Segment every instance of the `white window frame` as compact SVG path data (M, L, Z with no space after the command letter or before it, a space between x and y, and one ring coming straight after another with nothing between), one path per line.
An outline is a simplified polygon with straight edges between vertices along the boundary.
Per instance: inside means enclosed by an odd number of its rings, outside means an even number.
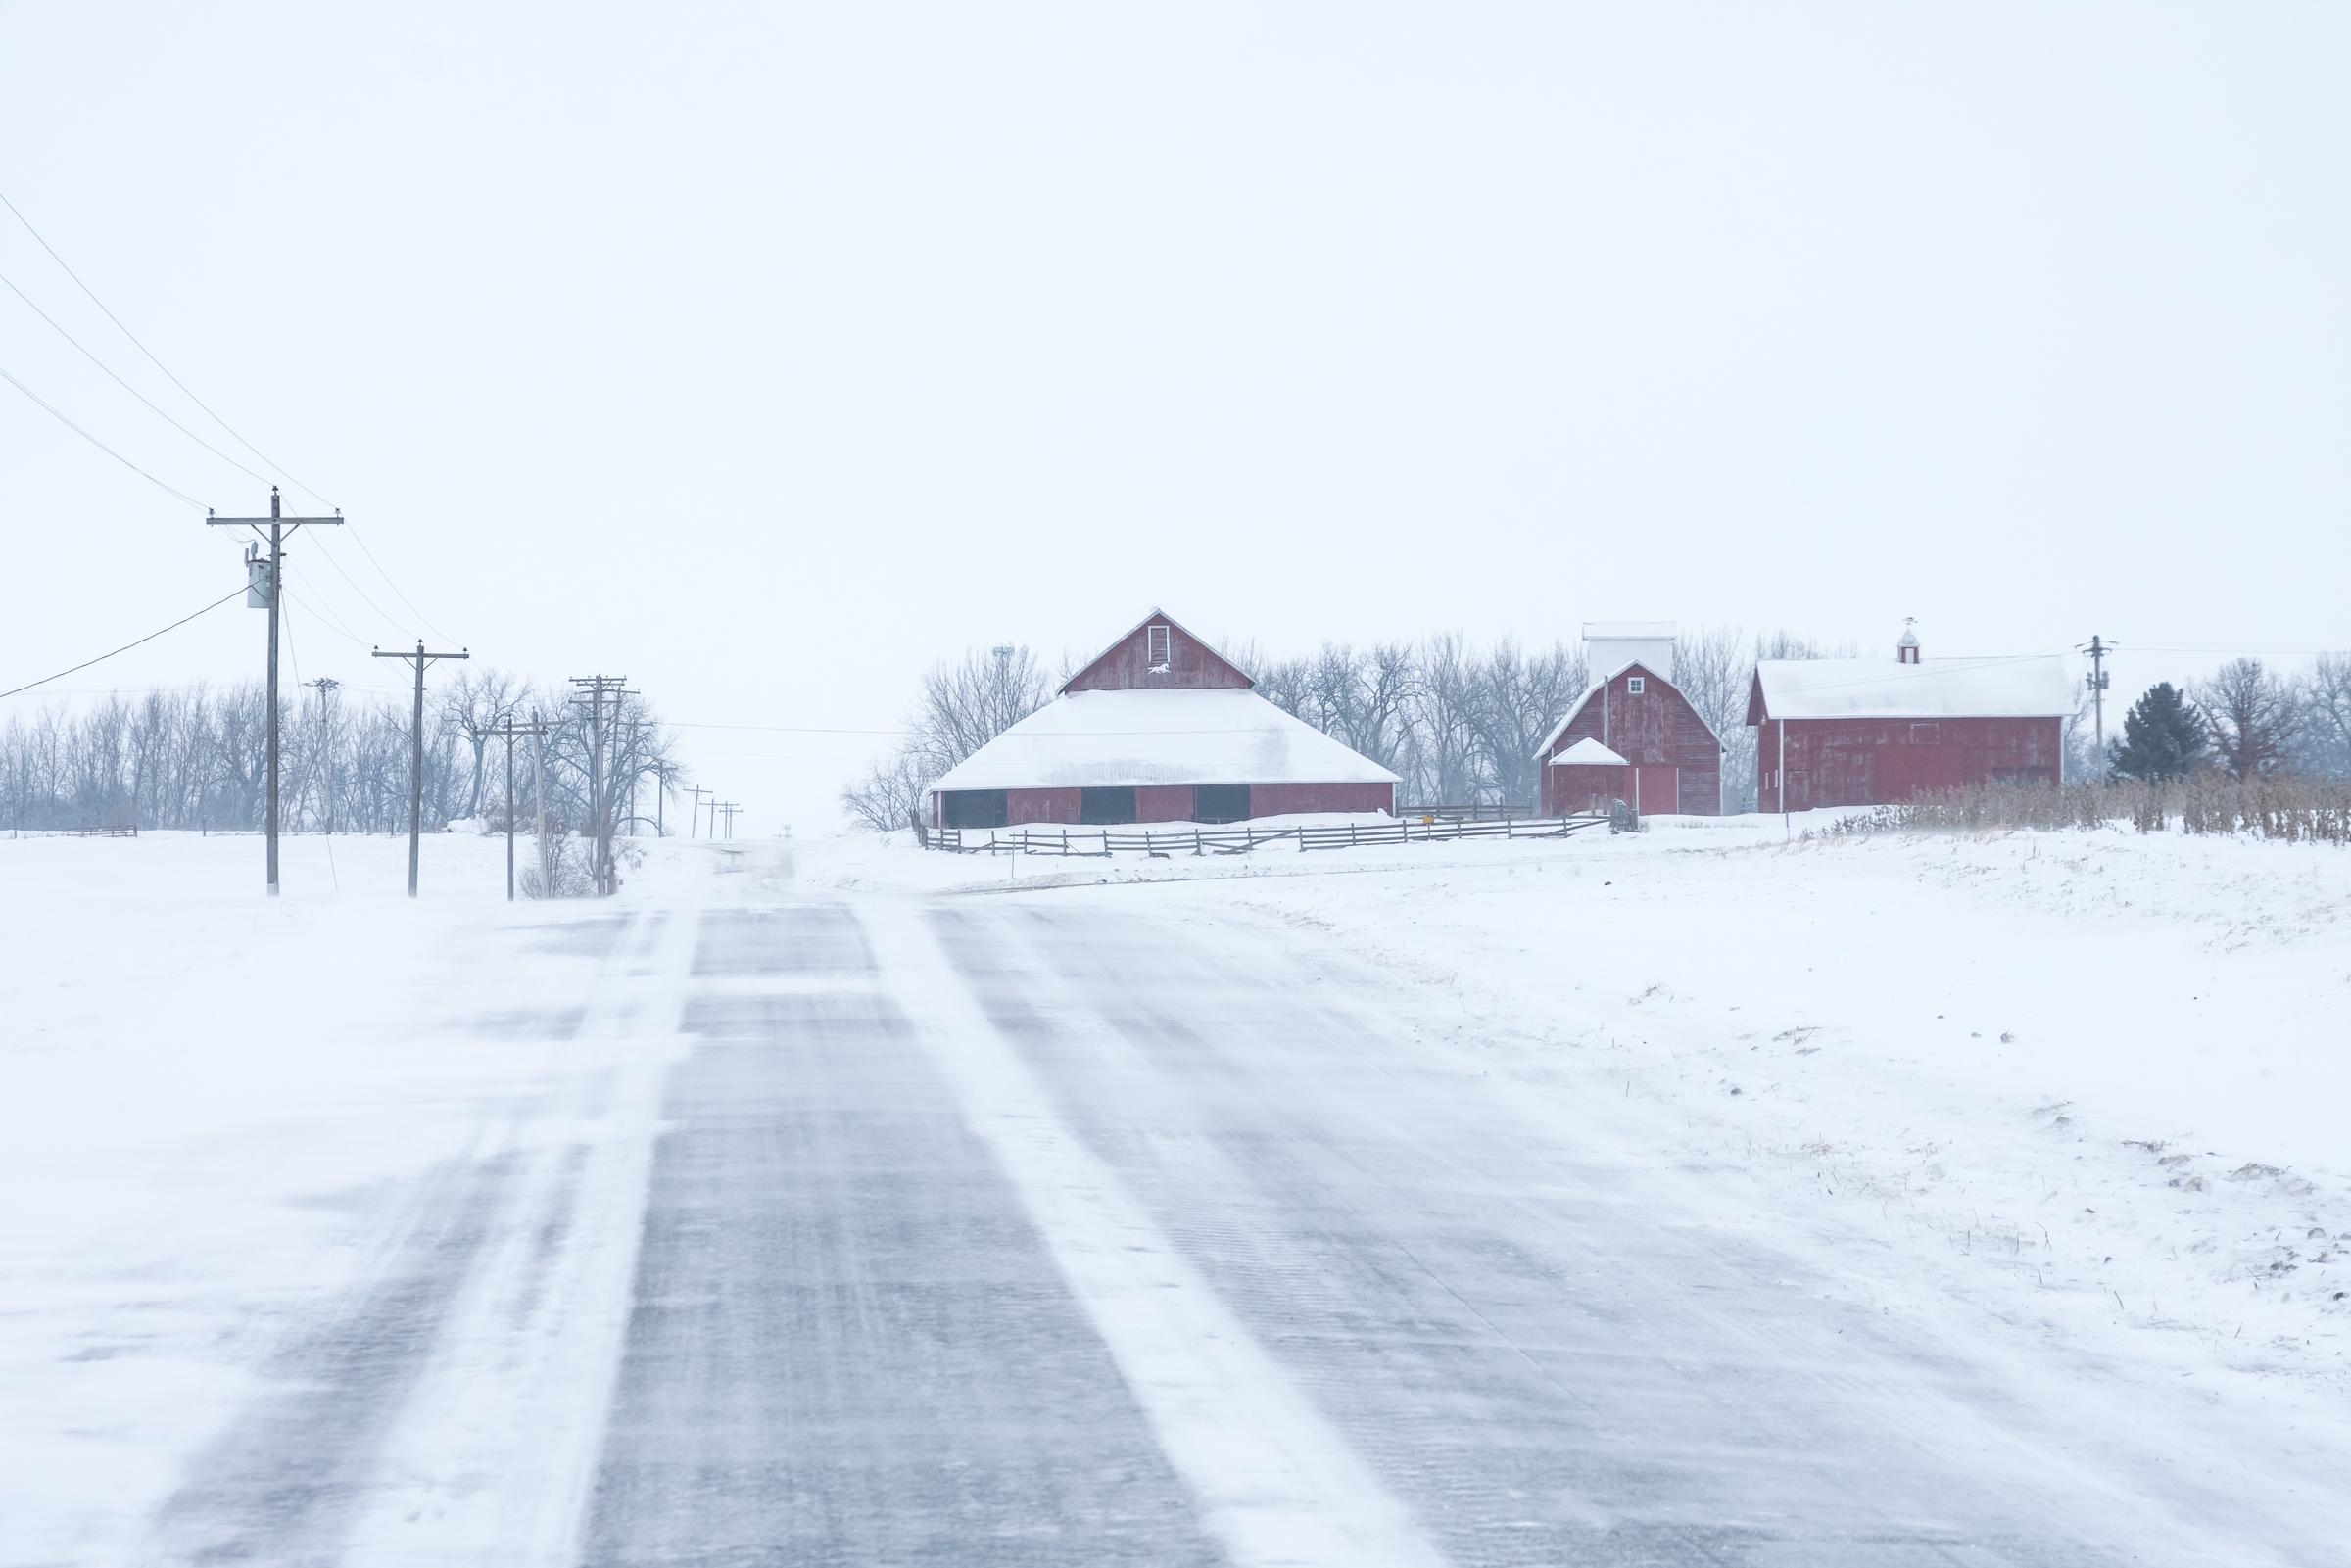
M1146 664L1155 667L1172 663L1172 629L1166 624L1152 624L1146 628Z
M1644 694L1646 689L1644 676L1632 676L1627 678L1627 693L1631 695Z

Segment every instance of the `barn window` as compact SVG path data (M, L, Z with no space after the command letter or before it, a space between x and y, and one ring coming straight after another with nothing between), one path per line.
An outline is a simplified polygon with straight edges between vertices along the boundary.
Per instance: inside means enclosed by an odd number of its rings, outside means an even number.
M1910 724L1910 740L1912 744L1931 745L1940 743L1940 727L1938 723L1925 722Z
M1646 686L1645 678L1640 676L1632 676L1627 679L1627 694L1635 695L1644 694Z
M1136 792L1132 786L1117 787L1089 787L1081 789L1080 818L1080 824L1093 825L1132 824L1136 821Z
M1147 663L1154 668L1171 663L1171 641L1170 628L1165 625L1154 625L1147 628L1146 642Z

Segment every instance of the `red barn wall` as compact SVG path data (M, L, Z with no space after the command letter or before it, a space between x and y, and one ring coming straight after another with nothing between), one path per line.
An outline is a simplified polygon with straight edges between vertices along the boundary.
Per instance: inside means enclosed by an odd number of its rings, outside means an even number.
M1064 690L1249 689L1253 684L1248 676L1173 622L1157 618L1138 627L1071 679ZM1165 674L1154 674L1148 656L1148 627L1162 624L1170 628L1170 667Z
M1758 729L1757 767L1759 807L1767 812L1836 806L1898 803L1921 793L2001 780L2059 784L2063 765L2063 720L2050 718L1907 720L1895 719L1786 720L1785 726L1786 803L1783 807L1777 777L1782 767L1782 721L1768 719Z
M1259 784L1251 787L1250 810L1253 817L1313 813L1394 813L1393 785L1387 783L1332 783L1328 784Z
M1075 824L1080 819L1081 791L1077 788L1032 788L1007 790L1007 826L1016 826L1034 823L1051 824Z
M1192 785L1172 786L1136 786L1136 820L1141 823L1189 821L1195 808L1194 790Z
M1644 666L1636 665L1610 679L1606 692L1594 692L1545 756L1543 809L1554 813L1587 808L1560 805L1553 790L1552 774L1572 771L1550 768L1547 760L1589 736L1641 768L1641 808L1648 813L1720 814L1720 745L1683 693ZM1645 691L1632 694L1628 682L1636 675L1645 679ZM1619 798L1632 799L1632 780L1624 776Z

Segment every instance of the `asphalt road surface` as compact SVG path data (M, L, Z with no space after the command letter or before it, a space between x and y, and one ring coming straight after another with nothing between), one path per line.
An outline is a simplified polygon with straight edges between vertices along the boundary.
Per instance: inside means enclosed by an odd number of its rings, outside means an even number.
M576 1030L581 1071L382 1212L379 1260L274 1350L262 1395L233 1414L152 1526L152 1562L679 1565L1734 1564L1792 1568L2342 1562L2341 1544L2309 1539L2278 1497L2219 1485L2134 1420L2131 1394L2001 1323L1888 1314L1848 1282L1708 1211L1703 1176L1622 1168L1424 1043L1310 933L1216 930L1093 897L799 902L783 893L569 927L605 973Z

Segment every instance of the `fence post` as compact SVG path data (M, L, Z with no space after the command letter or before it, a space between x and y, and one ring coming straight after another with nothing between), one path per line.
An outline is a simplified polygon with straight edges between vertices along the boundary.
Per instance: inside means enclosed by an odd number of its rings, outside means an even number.
M1357 847L1359 842L1356 823L1350 823L1350 847Z
M1195 858L1200 857L1203 853L1200 830L1196 827L1193 831Z

